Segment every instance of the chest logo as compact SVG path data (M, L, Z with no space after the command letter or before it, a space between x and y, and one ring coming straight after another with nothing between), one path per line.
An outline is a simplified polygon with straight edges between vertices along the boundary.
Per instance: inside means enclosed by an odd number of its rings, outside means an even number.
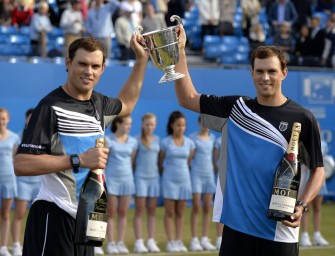
M286 131L288 126L288 123L286 122L281 121L279 125L279 130L282 132Z

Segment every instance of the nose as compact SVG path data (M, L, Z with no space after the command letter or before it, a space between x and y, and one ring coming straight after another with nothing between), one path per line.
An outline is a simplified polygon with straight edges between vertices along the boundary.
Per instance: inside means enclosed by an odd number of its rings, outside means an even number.
M87 66L84 72L86 73L84 74L92 74L92 70L93 70L91 65L87 65Z
M269 80L269 76L268 72L264 72L262 76L262 79L265 80Z

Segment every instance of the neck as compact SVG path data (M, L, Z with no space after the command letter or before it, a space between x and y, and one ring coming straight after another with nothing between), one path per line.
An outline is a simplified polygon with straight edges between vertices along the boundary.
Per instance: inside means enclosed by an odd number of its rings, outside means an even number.
M79 100L89 100L91 97L91 93L82 93L79 91L73 86L69 86L69 85L68 81L66 84L62 86L62 88L66 93L67 94L73 98Z
M261 97L257 96L257 101L260 105L274 107L280 106L284 104L287 100L287 97L283 96L285 95L281 95L278 97Z

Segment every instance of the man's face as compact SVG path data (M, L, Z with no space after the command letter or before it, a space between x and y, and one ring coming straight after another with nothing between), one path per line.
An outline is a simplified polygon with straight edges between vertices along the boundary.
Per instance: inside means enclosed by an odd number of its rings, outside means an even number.
M275 56L264 59L260 59L256 58L254 61L254 69L251 70L252 77L255 85L257 94L257 98L267 101L274 99L281 94L281 88L282 80L284 80L287 74L287 69L282 70L278 57Z
M98 50L91 52L89 52L83 49L78 49L71 63L67 57L66 62L66 66L68 70L68 80L69 86L79 94L86 95L84 94L90 93L98 82L102 73L103 73L105 66L103 63L103 53Z

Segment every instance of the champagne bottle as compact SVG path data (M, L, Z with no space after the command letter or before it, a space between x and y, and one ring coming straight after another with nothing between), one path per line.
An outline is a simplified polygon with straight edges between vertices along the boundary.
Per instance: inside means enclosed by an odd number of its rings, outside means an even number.
M76 220L75 233L74 240L76 244L96 246L101 246L106 236L107 224L107 189L106 187L104 173L102 169L94 169L89 172L84 182L80 192ZM104 139L99 137L96 141L96 147L104 147Z
M295 207L300 183L300 178L301 174L299 157L298 155L299 137L301 130L301 124L296 122L293 124L291 137L285 154L281 160L276 170L273 183L272 192L271 198L267 214L268 218L279 221L285 220L289 220L291 221L290 217L294 212Z

